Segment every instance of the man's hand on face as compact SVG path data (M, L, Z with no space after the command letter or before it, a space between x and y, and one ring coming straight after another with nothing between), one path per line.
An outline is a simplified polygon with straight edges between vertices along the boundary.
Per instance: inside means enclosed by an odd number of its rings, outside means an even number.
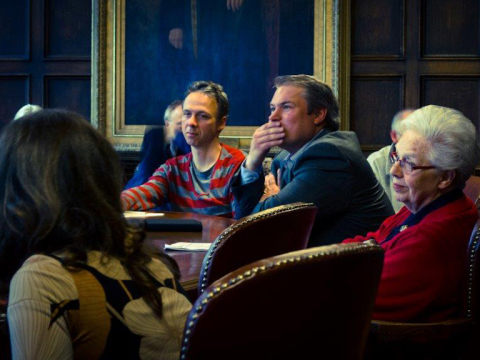
M266 155L271 147L281 145L285 136L284 129L278 121L270 121L257 129L253 135L249 154L246 159L245 166L248 169L253 171L261 165Z

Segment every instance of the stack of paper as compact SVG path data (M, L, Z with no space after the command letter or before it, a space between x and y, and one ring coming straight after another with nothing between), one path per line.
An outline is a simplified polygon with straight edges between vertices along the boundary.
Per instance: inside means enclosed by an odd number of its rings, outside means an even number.
M125 211L124 214L125 219L138 218L144 219L150 217L157 217L166 215L163 213L156 213L137 211Z
M196 243L180 242L176 242L178 243L170 244L165 244L165 249L168 250L189 251L208 251L211 245L211 243Z

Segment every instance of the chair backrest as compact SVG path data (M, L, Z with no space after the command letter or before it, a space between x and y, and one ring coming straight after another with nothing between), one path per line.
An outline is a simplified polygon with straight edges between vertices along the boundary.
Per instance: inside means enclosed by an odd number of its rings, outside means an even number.
M471 176L467 181L465 186L463 190L464 194L474 202L478 209L480 206L480 177L478 176Z
M480 316L480 257L479 253L480 243L480 220L478 220L472 232L467 251L466 278L466 290L464 294L464 298L463 315L472 319L477 326L479 326Z
M317 210L314 204L300 203L295 203L272 208L243 218L223 231L215 240L206 255L203 262L198 285L198 294L202 293L209 284L232 271L240 267L261 259L306 248Z
M181 359L304 359L311 358L340 359L361 359L365 342L367 336L383 263L383 250L376 244L358 243L354 244L339 244L307 249L264 259L240 268L211 284L195 303L187 319L181 350Z
M0 360L11 359L10 346L10 339L8 330L6 313L7 311L7 301L6 294L7 288L5 284L0 281Z

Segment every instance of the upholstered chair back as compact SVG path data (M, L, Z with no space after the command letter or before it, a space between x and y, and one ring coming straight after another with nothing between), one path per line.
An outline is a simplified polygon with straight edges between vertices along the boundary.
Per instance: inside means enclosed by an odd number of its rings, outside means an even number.
M223 231L215 240L206 255L203 262L198 285L198 294L202 293L207 286L224 275L242 266L264 258L306 248L315 218L317 209L313 204L301 203L295 203L272 208L243 218Z
M471 176L467 181L465 186L463 190L464 194L474 202L478 209L479 207L480 209L480 177L478 176Z
M195 302L187 320L181 349L181 360L205 359L332 359L362 359L365 340L367 336L383 263L383 250L378 245L365 243L331 245L293 252L261 260L236 270L211 284Z

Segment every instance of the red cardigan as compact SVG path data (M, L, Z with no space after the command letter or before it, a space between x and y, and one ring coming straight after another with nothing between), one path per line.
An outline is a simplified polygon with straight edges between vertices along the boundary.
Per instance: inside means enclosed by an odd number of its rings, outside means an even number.
M474 225L478 218L476 206L464 196L429 213L416 225L409 227L386 242L381 244L394 228L400 225L411 213L405 206L396 214L386 219L376 232L346 240L343 242L360 242L373 238L385 249L385 259L374 310L373 318L378 320L415 322L444 320L458 313L467 257L467 246Z

